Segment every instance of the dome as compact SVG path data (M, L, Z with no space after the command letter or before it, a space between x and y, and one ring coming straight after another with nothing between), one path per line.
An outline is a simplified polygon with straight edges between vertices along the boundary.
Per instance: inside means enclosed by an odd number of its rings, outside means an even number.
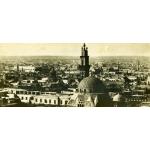
M92 77L87 77L83 79L79 84L78 88L79 92L94 93L105 93L106 91L105 85L104 85L102 81L101 82L98 78Z

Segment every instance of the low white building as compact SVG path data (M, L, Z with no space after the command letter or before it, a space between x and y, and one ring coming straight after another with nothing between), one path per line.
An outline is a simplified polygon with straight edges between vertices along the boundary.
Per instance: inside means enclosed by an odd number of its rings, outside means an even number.
M31 101L32 101L34 96L33 95L29 95L25 94L27 95L22 94L18 94L16 95L20 98L21 102L26 103L31 103Z
M58 94L54 92L48 92L32 91L28 91L23 89L7 88L3 90L5 91L3 92L8 92L10 96L14 95L14 94L18 96L18 97L21 101L23 103L39 105L43 105L60 106L67 106L68 102L70 99L70 95L66 94Z
M54 95L50 94L52 95L42 95L34 96L33 100L31 100L32 105L33 104L40 105L46 105L61 106L67 106L67 105L69 98L66 94L66 96L62 95L58 96L59 95Z
M148 76L147 79L147 85L150 85L150 76Z
M32 101L32 104L37 104L38 105L42 104L49 105L47 104L52 105L58 105L58 96L54 95L38 95L40 96L35 96Z
M35 72L35 66L29 65L24 65L20 66L14 66L14 70L22 71L27 72Z

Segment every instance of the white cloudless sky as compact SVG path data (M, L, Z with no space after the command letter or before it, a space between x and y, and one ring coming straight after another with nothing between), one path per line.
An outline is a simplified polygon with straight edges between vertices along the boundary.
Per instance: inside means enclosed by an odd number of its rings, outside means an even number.
M0 56L45 56L79 56L81 53L81 48L83 44L83 43L43 43L32 44L34 43L18 44L12 43L10 44L0 44ZM120 43L104 43L87 43L87 46L89 51L89 55L92 56L150 56L150 44L148 43L128 43L130 44Z

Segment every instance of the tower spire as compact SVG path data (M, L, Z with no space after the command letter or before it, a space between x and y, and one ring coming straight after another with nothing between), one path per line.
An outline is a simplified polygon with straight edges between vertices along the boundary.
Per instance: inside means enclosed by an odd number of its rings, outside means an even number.
M86 44L84 42L83 47L85 51L86 48Z
M89 63L88 48L85 43L84 43L81 49L81 54L80 58L81 62L81 65L79 65L79 68L81 72L82 78L90 76L89 75L89 71L90 67Z

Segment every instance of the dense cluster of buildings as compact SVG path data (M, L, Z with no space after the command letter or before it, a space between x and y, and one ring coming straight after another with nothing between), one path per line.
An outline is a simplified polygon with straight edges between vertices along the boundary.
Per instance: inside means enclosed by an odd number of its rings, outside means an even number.
M150 106L150 67L149 63L145 59L141 62L139 58L137 59L133 58L125 61L123 57L119 59L111 58L106 58L102 59L96 58L89 63L88 47L84 43L81 49L81 53L80 60L67 60L60 62L59 58L57 62L51 63L40 63L37 61L28 64L27 62L14 64L1 62L0 65L0 106L43 106L66 107L115 107L119 106L121 107L134 106Z

